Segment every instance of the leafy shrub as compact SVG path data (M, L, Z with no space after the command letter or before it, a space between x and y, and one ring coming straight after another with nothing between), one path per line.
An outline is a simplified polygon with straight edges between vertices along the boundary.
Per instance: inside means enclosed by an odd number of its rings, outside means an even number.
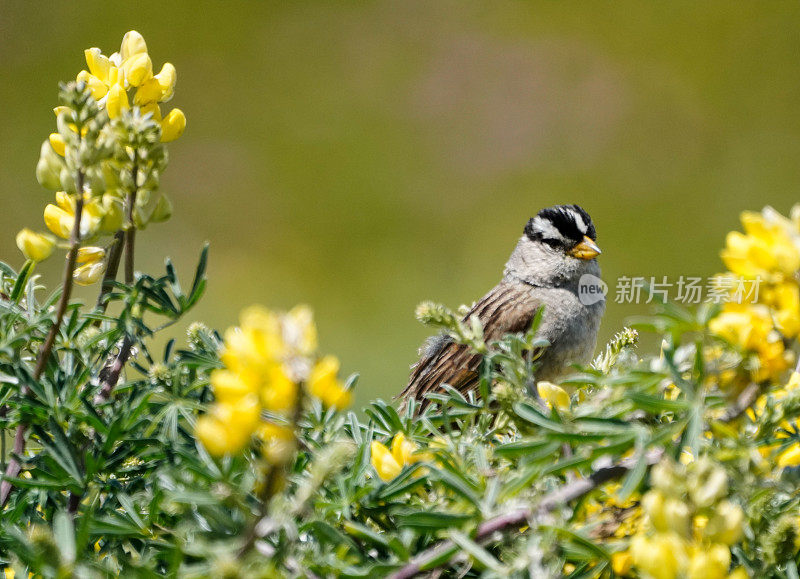
M655 315L619 332L594 362L561 384L535 383L535 329L486 344L480 323L433 303L419 306L418 319L484 355L479 388L467 397L446 387L421 414L413 400L400 411L379 399L358 412L347 411L358 376L339 379L337 358L319 355L311 310L302 306L283 314L253 306L243 311L240 324L221 335L198 322L157 356L151 344L195 305L204 292L207 251L204 247L190 284L182 283L169 259L161 276L141 274L134 269L135 234L171 215L170 202L157 191L167 159L164 143L179 138L187 122L179 108L162 117L161 104L174 96L176 69L167 63L156 76L142 36L129 31L119 53L106 58L97 48L86 50L88 70L61 88L56 131L42 146L36 177L57 199L43 211L49 234L23 229L16 240L27 260L19 271L0 263L0 425L3 429L0 552L6 575L31 573L38 576L401 577L443 573L449 576L684 577L797 577L800 373L790 373L800 322L800 208L788 220L771 209L742 215L745 233L730 233L722 258L730 271L718 278L720 296L737 292L732 275L763 281L761 293L741 303L705 304L691 311L663 302ZM66 249L65 277L55 292L45 297L34 267L59 249ZM99 285L97 303L89 307L71 300L72 283ZM637 351L638 330L658 333L663 345L656 355Z

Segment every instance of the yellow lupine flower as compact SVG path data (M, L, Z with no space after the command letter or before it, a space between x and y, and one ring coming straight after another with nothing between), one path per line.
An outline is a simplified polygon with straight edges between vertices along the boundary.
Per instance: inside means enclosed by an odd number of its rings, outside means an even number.
M122 70L125 79L132 87L139 87L153 76L152 62L147 52L136 54L125 60L122 65Z
M289 411L295 408L297 401L297 385L286 374L281 365L275 365L267 371L266 381L261 387L261 401L264 408L274 412L284 412Z
M139 86L134 96L134 104L140 106L152 103L156 103L160 101L163 93L161 86L156 78L152 77Z
M121 59L123 62L135 55L148 53L146 43L142 35L138 32L134 30L130 30L124 36L121 44L120 55Z
M788 338L795 338L800 332L800 286L795 283L792 282L780 284L772 288L764 298L776 310L775 317L777 327L784 336Z
M94 99L99 100L103 98L109 91L108 85L88 71L82 70L77 76L76 81L85 83L91 92Z
M388 448L383 444L374 440L371 444L371 462L378 475L383 481L387 482L399 475L402 470L402 466L394 457Z
M127 94L124 88L118 84L115 84L109 89L106 102L106 109L110 118L113 119L118 118L122 113L122 112L130 109L130 105Z
M45 224L52 233L64 239L69 239L75 219L75 207L74 200L68 195L59 191L56 195L57 205L49 204L45 207L44 214ZM93 236L97 231L103 218L104 212L100 201L95 199L84 204L81 216L80 233L81 237Z
M273 465L282 465L288 463L294 455L296 447L294 431L291 428L267 422L263 422L259 427L257 433L258 437L262 440L262 454L267 461Z
M800 267L800 250L793 240L785 225L773 219L767 219L763 213L742 212L741 221L746 233L730 232L726 239L726 246L721 253L722 260L730 271L743 276L753 278L758 276L767 281L778 281L791 278Z
M39 262L48 258L52 253L55 246L55 238L47 234L37 233L27 228L23 228L16 236L16 242L17 246L26 258L35 262Z
M403 433L399 431L393 438L391 445L391 451L393 456L398 463L402 465L410 464L418 461L419 459L413 455L417 449L417 445L407 439Z
M83 286L91 285L101 280L107 266L103 260L98 262L91 262L76 268L73 273L73 279L76 284Z
M260 405L256 396L250 395L241 398L234 403L218 403L214 405L209 413L199 418L195 428L195 434L212 455L219 456L236 453L240 451L247 445L259 422L260 416Z
M314 396L320 399L326 407L334 407L341 410L349 406L351 402L351 393L345 389L337 377L340 365L337 358L329 355L319 360L312 370L308 382L309 392Z
M84 50L86 62L90 73L104 83L108 84L109 72L112 65L108 57L104 56L99 48L94 47Z
M237 373L224 369L214 369L210 375L210 382L216 399L221 402L226 403L234 403L243 397L257 393L257 386L253 380L247 380L241 373Z
M79 248L77 253L76 260L76 265L83 265L100 261L105 258L105 250L100 247L88 246Z
M544 381L539 381L537 384L537 391L539 395L551 408L553 407L559 410L567 410L570 406L570 398L568 393L562 388L550 382Z
M628 574L631 570L633 565L633 558L629 551L620 551L612 554L611 559L611 564L613 572L617 575L623 576Z
M95 283L101 279L106 268L105 257L105 250L99 247L83 247L78 250L76 261L76 268L73 273L73 280L79 285L86 286Z
M49 141L53 149L57 154L61 156L65 156L65 152L66 144L63 137L58 133L51 133L49 136Z
M768 335L774 328L769 309L763 305L743 305L728 303L720 314L709 322L711 332L726 339L730 342L746 349L755 350L765 341Z
M179 138L185 130L186 124L186 118L184 113L178 108L174 108L162 119L161 124L162 131L161 142L170 142Z
M726 579L728 575L728 570L731 560L730 550L727 546L718 544L698 548L693 554L689 562L687 576L688 579Z
M73 226L74 216L58 206L49 204L45 207L44 214L44 221L49 230L61 238L68 239L70 235Z
M641 535L636 535L632 540L630 546L630 552L637 567L647 573L655 579L676 579L682 569L687 565L687 555L685 542L676 535L668 533L660 533L651 538Z
M283 338L289 348L293 350L298 354L308 356L317 350L317 333L313 318L313 313L310 307L303 305L298 305L291 310L284 316L283 325Z
M166 102L172 99L176 85L177 75L175 66L168 62L163 65L161 70L155 77L159 84L162 92L159 102Z
M140 106L140 108L142 115L148 114L152 115L153 120L159 123L161 122L162 118L160 107L157 102L153 102Z
M777 463L780 468L800 466L800 444L794 444L778 455Z

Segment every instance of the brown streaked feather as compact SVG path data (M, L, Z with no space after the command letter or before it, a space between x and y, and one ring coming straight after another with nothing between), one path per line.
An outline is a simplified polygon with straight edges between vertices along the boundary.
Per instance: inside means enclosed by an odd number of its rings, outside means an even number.
M444 340L425 354L413 368L409 383L399 397L405 399L414 398L420 402L420 411L430 403L425 399L426 394L443 390L441 384L447 384L465 394L475 387L478 381L478 373L482 356L473 352L467 347L448 340ZM465 322L473 315L477 315L484 328L484 337L487 343L499 339L504 335L510 333L527 331L539 306L538 302L531 294L530 287L517 283L512 284L504 281L497 285L471 308L464 318Z

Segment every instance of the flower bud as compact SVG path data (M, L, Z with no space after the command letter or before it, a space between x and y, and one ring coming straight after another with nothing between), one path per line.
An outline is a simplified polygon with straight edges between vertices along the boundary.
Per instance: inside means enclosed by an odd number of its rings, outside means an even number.
M691 558L689 565L687 576L688 579L726 579L728 575L728 570L731 560L730 551L725 545L714 544L706 548L696 551Z
M63 158L58 155L53 148L48 140L43 143L40 152L40 157L36 167L36 177L39 183L44 187L51 190L57 190L61 189L60 173L65 166Z
M119 117L123 111L129 110L130 106L127 94L123 87L118 84L114 84L109 90L106 102L106 107L109 118L114 119Z
M274 466L286 465L294 456L296 447L294 431L291 428L270 423L263 423L259 428L257 432L258 437L262 439L262 454L269 463Z
M183 112L179 108L174 108L164 117L161 123L162 132L161 139L162 142L167 142L174 141L182 135L186 126L186 118Z
M691 516L690 510L686 503L681 500L674 498L667 498L664 503L663 510L663 516L668 529L683 537L688 537L690 532Z
M642 506L649 518L654 528L659 531L664 532L669 531L670 527L665 516L665 499L663 494L657 490L652 490L644 495L642 499Z
M91 285L97 282L101 279L106 268L106 265L104 261L99 261L97 262L91 262L76 268L73 273L73 279L76 284L83 286Z
M142 35L135 30L131 30L124 35L119 56L123 62L135 55L143 53L147 54L147 48L146 43Z
M162 194L158 199L149 220L155 223L163 222L169 219L172 215L173 210L172 205L168 198Z
M675 472L676 466L671 460L663 460L654 466L651 472L651 482L654 487L663 491L667 492L671 490L674 491L679 487L679 481L681 477Z
M65 157L65 152L66 144L63 137L58 133L51 133L49 136L49 141L51 146L56 153L62 157Z
M61 189L65 192L69 194L77 194L77 183L73 173L66 166L62 168L59 176L60 180Z
M727 476L723 469L710 461L705 459L695 463L695 467L689 471L687 479L687 484L690 495L695 505L700 508L705 508L714 504L717 500L726 495L728 491Z
M638 533L631 542L630 551L636 565L641 570L652 576L666 578L679 577L680 570L686 563L687 555L685 542L673 534L669 533L656 534L652 539Z
M45 260L51 255L55 245L55 238L49 235L37 233L27 228L23 228L16 236L16 242L17 246L26 258L35 262L39 262Z
M114 233L122 228L124 220L124 212L122 200L114 195L105 194L102 199L102 204L104 212L100 225L99 231L103 233Z
M71 108L67 106L58 106L53 109L54 114L58 117L63 114L66 115L70 115L69 121L72 122L73 120L71 117L73 112Z
M152 78L152 63L150 58L147 53L141 53L133 56L124 61L122 68L125 80L133 87L138 87L148 80Z
M710 518L704 529L704 537L711 541L727 545L731 545L737 542L741 538L743 531L744 513L740 506L734 504L727 500L723 500L716 505L713 515Z

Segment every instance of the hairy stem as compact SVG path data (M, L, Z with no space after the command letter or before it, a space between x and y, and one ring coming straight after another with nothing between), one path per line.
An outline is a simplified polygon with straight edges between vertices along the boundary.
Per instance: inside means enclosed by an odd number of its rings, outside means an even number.
M38 381L45 369L68 306L73 286L73 274L80 244L80 229L83 207L84 176L82 171L78 171L76 181L78 193L76 199L74 219L70 239L70 245L63 274L62 291L57 308L55 320L48 333L46 338L39 351L32 379ZM20 422L16 430L13 450L14 454L9 461L5 471L5 477L16 477L21 469L21 465L17 457L23 455L25 448L25 436L28 425ZM4 506L9 496L12 486L9 481L3 480L0 484L0 507ZM29 388L23 387L20 393L24 396L28 395Z
M137 196L138 186L138 159L134 158L132 170L133 188L128 194L127 199L127 228L125 232L125 283L130 286L134 281L134 256L136 228L134 222L134 210Z
M107 306L105 298L112 288L112 282L116 280L122 256L125 236L124 230L119 230L116 233L109 249L108 260L96 306L99 310L104 311Z
M586 478L578 479L563 486L546 495L536 508L518 508L483 522L478 526L473 539L479 543L488 540L496 533L511 529L518 529L523 526L535 526L532 520L585 495L602 484L620 478L636 465L636 459L625 459L617 464L599 468ZM390 579L409 579L447 564L458 552L458 546L451 540L445 540L418 555L402 568L390 576ZM650 466L657 463L663 455L663 450L659 449L645 455L645 459Z

